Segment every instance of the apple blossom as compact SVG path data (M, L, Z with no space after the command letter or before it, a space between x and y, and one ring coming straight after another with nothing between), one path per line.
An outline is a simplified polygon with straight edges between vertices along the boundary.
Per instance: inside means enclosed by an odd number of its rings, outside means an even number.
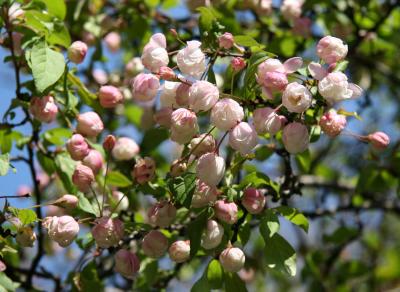
M121 137L119 138L118 138L112 150L112 156L118 161L129 160L133 159L136 155L138 155L140 149L136 142L132 139L127 137Z
M88 155L84 157L82 161L83 165L87 166L91 168L94 174L96 174L102 169L103 165L103 158L102 154L98 151L94 149L91 149L88 154Z
M297 122L293 122L285 126L283 130L282 139L284 146L289 153L294 154L304 152L308 148L309 144L309 134L308 130L306 126L302 124Z
M348 82L347 76L341 72L333 72L326 75L318 84L318 90L321 95L326 99L328 103L332 104L339 101L352 98L358 97L362 92L361 88L354 84Z
M219 99L219 91L217 87L211 83L207 81L196 81L189 89L188 98L189 96L189 104L192 109L196 112L203 111L207 111L211 109Z
M205 54L201 50L201 42L193 40L187 42L187 46L179 51L177 55L177 64L180 70L184 75L188 75L193 77L198 78L203 74L206 69Z
M263 107L265 108L257 108L253 113L253 124L257 133L261 135L267 133L274 135L282 128L283 124L282 120L278 114L276 113L274 109L267 107Z
M77 119L78 125L77 123L76 131L80 134L84 136L91 137L96 137L103 131L104 127L103 123L101 119L97 113L93 112L87 112L78 115Z
M237 102L232 99L225 98L218 101L211 110L211 114L210 118L211 124L215 125L219 129L223 131L227 131L231 129L244 119L244 112L242 107Z
M166 236L162 233L161 232L156 230L152 230L147 234L143 237L142 244L142 249L144 254L152 258L158 258L163 256L167 250L168 248L168 240Z
M91 168L82 164L78 164L76 167L74 172L72 176L72 181L77 187L80 191L85 192L89 191L90 188L95 179L94 174Z
M386 133L382 132L375 132L371 134L370 133L367 137L367 140L371 143L372 147L378 150L382 150L387 148L390 142L390 138Z
M136 101L143 102L147 102L153 100L156 96L158 92L160 85L159 79L154 75L152 74L141 73L135 77L132 84L132 91L133 97Z
M164 66L162 68L161 66L158 72L158 76L159 74L160 78L168 81L176 80L177 78L176 74L175 73L171 68Z
M177 90L180 84L179 82L165 81L161 88L160 100L161 106L162 107L178 108L178 104L176 100L176 96Z
M255 130L251 125L246 122L241 122L232 129L229 134L229 145L234 149L240 152L241 155L246 155L250 153L254 149L258 142L258 138L257 134Z
M152 72L158 72L161 67L167 66L169 62L169 58L168 53L166 50L166 39L163 33L155 33L150 39L148 43L144 46L142 55L141 60L145 68L146 68Z
M79 231L79 225L72 216L63 215L65 216L57 217L58 216L48 217L44 218L43 225L48 231L48 234L50 238L58 243L61 247L65 247L71 244L76 237Z
M261 212L264 208L266 202L266 198L265 197L260 191L255 188L251 187L248 187L244 192L243 196L241 200L242 204L245 208L250 214L257 214Z
M329 64L335 63L340 61L344 59L346 56L348 52L348 46L344 44L342 40L338 38L331 36L326 36L319 40L319 41L317 45L317 55L325 62Z
M339 114L337 114L336 110L332 109L331 109L322 116L319 123L323 132L330 137L335 137L340 134L340 133L345 127L347 123L346 118L346 116Z
M196 134L198 130L197 118L195 113L189 110L182 108L180 108L172 112L171 119L171 140L176 142L180 144L184 144L189 142Z
M295 19L300 17L302 10L302 6L304 2L304 0L283 0L282 4L280 9L283 16L286 20L290 20Z
M101 248L108 248L117 245L124 235L124 225L122 221L117 218L101 217L96 220L95 225L92 229L91 233L97 244Z
M170 169L170 175L173 177L177 177L181 175L187 170L187 166L186 162L179 159L173 161L171 166Z
M73 209L77 207L79 202L79 200L77 196L68 194L65 194L55 201L54 205L64 208L69 209Z
M305 111L311 106L312 96L309 90L304 86L296 82L291 82L293 83L288 84L285 89L282 96L282 103L290 112L301 113Z
M224 175L225 171L225 160L221 157L215 153L206 153L199 158L197 162L196 170L196 174L199 179L210 186L217 186L222 179Z
M236 57L231 60L231 64L233 71L238 72L245 68L246 67L246 63L245 59L244 59L240 57Z
M199 157L206 153L211 152L215 150L216 143L214 137L210 134L201 134L200 136L196 137L191 140L190 145L191 153L196 156Z
M72 43L68 49L68 57L70 61L76 64L78 64L82 63L86 55L88 48L86 44L84 42L80 41L76 41Z
M110 32L104 37L104 41L108 49L112 52L117 52L120 48L121 41L121 37L119 33L115 32Z
M224 234L224 227L214 220L208 220L206 229L202 236L201 241L201 246L205 249L212 249L218 246L221 242Z
M140 57L134 57L126 64L125 68L125 72L130 76L136 75L144 70L144 67Z
M30 102L29 110L30 112L34 117L36 119L44 123L49 123L55 120L56 116L58 112L58 108L53 97L49 95L48 96L40 97L33 97Z
M154 159L153 159L149 157L144 157L146 158L140 158L136 163L133 169L131 174L133 179L139 184L143 184L150 181L154 178L155 174L155 169L156 167Z
M176 101L179 106L183 107L187 107L189 104L189 90L191 86L187 84L183 83L179 83L181 84L177 87L176 94Z
M190 241L186 240L187 241L179 240L177 241L176 241L170 246L169 251L169 255L172 261L176 262L177 263L181 263L187 261L190 257Z
M222 200L219 200L215 203L214 208L215 216L220 220L226 223L231 224L235 224L238 219L238 207L235 202L230 202Z
M214 186L210 186L203 182L199 180L197 180L195 190L192 197L191 206L195 208L199 208L207 206L210 202L214 202L217 200L218 192L217 188Z
M243 252L240 248L234 247L229 247L222 251L219 257L219 260L221 264L225 271L230 272L237 272L243 268L244 266L245 260L245 256Z
M103 108L113 108L123 101L123 96L120 90L117 88L113 86L102 86L99 91L98 95L100 104Z
M78 134L74 134L67 142L66 144L66 148L70 155L72 159L77 161L81 160L88 155L90 150L88 145L85 139L82 135Z
M176 215L176 210L175 206L170 203L166 201L160 201L155 204L149 209L147 214L149 219L150 224L163 228L170 226L175 219Z
M140 267L140 262L136 254L124 249L120 249L115 255L114 257L115 263L115 271L119 273L123 276L129 279L133 279L136 273L139 271Z
M233 47L234 43L234 38L232 34L228 32L225 32L224 34L218 37L219 46L224 49L229 49Z

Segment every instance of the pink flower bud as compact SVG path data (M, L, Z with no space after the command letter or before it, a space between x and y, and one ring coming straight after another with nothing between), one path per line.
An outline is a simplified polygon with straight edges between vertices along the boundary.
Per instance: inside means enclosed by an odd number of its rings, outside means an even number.
M113 149L112 150L112 155L117 161L130 160L134 158L139 152L139 147L136 142L132 139L127 137L121 137L119 138L118 138Z
M18 244L23 247L33 247L36 240L36 235L32 228L28 226L26 226L18 229L15 239Z
M108 81L108 76L106 72L104 70L100 69L94 69L92 73L92 75L94 79L97 83L101 85L105 85Z
M86 55L88 48L86 44L84 42L80 41L76 41L72 43L68 49L68 57L70 61L76 64L78 64L82 63Z
M77 207L79 202L79 198L74 195L66 194L64 195L55 201L54 205L57 206L68 209L73 209Z
M279 115L272 108L268 107L263 107L265 108L257 108L253 113L253 122L256 132L261 135L267 133L274 135L282 128L283 124L281 119Z
M300 17L302 11L302 7L304 0L284 0L282 4L280 9L283 16L286 20L293 20L299 17Z
M225 171L225 160L221 157L214 153L206 153L199 158L197 163L196 172L197 177L202 181L210 186L217 186L222 179L224 175Z
M289 153L294 154L304 152L308 148L309 144L309 134L308 130L306 126L298 122L294 122L287 125L283 130L282 139L284 146Z
M195 112L203 111L207 111L211 109L219 99L219 91L217 87L211 83L207 81L196 81L189 89L189 104Z
M201 77L201 76L206 69L205 54L201 50L201 42L194 40L187 42L187 47L179 51L177 55L177 64L180 70L184 75L188 75L197 78Z
M325 62L329 64L337 62L342 60L346 57L348 50L348 46L344 44L344 42L340 39L335 37L329 36L325 36L318 42L317 47L317 55Z
M172 112L171 119L171 140L176 142L180 144L184 144L189 142L192 138L198 131L198 127L196 114L188 109L180 108Z
M110 32L104 37L104 41L106 45L111 52L116 52L120 49L121 39L120 35L116 32Z
M220 220L229 224L235 224L238 219L238 209L237 205L233 202L229 202L221 200L219 200L215 203L214 208L215 216Z
M170 128L171 126L171 120L172 112L173 112L172 108L166 107L164 107L155 113L154 118L155 122L161 126L165 127L166 128Z
M111 135L107 135L107 136L104 140L103 145L103 149L107 152L112 151L116 143L116 139L115 136Z
M199 208L207 206L210 202L214 202L217 200L218 192L217 188L209 186L205 183L199 180L196 181L196 186L192 199L191 206L195 208Z
M312 96L309 90L304 86L296 82L291 82L293 83L288 84L283 93L282 98L282 103L290 112L301 113L307 110L311 106Z
M222 252L219 257L220 264L221 264L225 271L234 273L237 272L243 268L245 261L245 256L243 252L240 248L233 247L229 247L222 251Z
M265 207L266 199L264 195L258 190L256 188L248 187L244 192L242 199L242 204L245 208L250 214L257 214L263 211L264 207Z
M79 232L79 225L73 217L65 215L66 216L56 217L57 216L51 217L47 217L44 219L43 226L48 230L48 234L50 238L58 243L61 247L65 247L71 244L76 237Z
M81 160L88 155L88 154L90 150L88 144L87 144L85 139L82 135L78 134L75 134L67 141L66 146L67 150L70 154L71 158L77 161Z
M58 108L52 96L45 96L43 97L33 97L31 100L29 109L30 113L34 116L34 118L41 122L45 123L49 123L53 121L54 121L58 112Z
M269 89L283 91L288 83L286 72L284 65L277 59L268 59L263 62L258 66L257 77L257 82L261 85Z
M206 153L211 152L215 150L216 144L214 137L210 134L201 134L201 135L191 140L190 145L191 153L196 156L199 157Z
M371 143L372 147L378 150L382 150L387 148L390 142L390 138L386 133L382 132L375 132L373 133L368 135L367 138L370 143Z
M166 50L166 40L165 36L161 33L155 33L150 39L148 43L144 46L143 51L141 58L143 64L149 71L157 73L161 67L167 66L169 62L169 58L168 53Z
M219 129L223 131L227 131L234 127L240 122L241 122L244 117L244 112L242 107L237 102L232 99L226 98L220 100L216 103L212 109L210 118L211 123Z
M139 271L140 267L140 262L136 254L132 253L129 251L124 249L120 249L115 255L114 257L115 263L115 271L119 273L123 276L129 279L133 279L136 273Z
M232 59L231 64L233 71L238 72L245 68L246 67L246 63L245 59L244 59L240 57L236 57Z
M104 127L103 123L101 119L97 113L93 112L85 112L87 113L80 114L78 115L77 120L78 124L76 129L78 133L82 134L84 136L92 137L96 137L103 131Z
M7 268L4 262L0 260L0 272L4 272L6 269Z
M168 240L166 236L162 233L161 232L156 230L153 230L143 237L142 244L143 253L147 256L153 258L158 258L163 256L164 255L168 248Z
M150 74L141 73L135 77L133 81L132 87L132 91L133 97L136 101L143 102L147 102L153 100L156 96L158 92L160 85L159 79L155 76L156 75Z
M143 184L152 180L155 176L155 169L156 167L154 159L153 159L149 157L144 157L146 158L140 158L136 163L133 169L132 174L132 178L134 178L139 184Z
M17 190L16 193L17 196L24 196L28 194L29 195L33 192L31 187L27 185L20 185Z
M225 49L229 49L233 47L234 43L234 38L232 34L228 32L226 32L218 38L219 44L220 47Z
M163 228L170 226L175 219L176 215L176 210L175 206L170 203L166 201L160 201L162 202L158 202L149 209L147 214L149 219L150 224Z
M218 246L221 242L224 234L224 227L214 220L208 220L206 229L202 236L201 241L201 246L205 249L212 249Z
M321 118L319 124L320 125L323 132L330 137L334 137L338 136L345 127L347 123L346 118L346 116L339 114L337 114L336 110L332 109L331 110L325 113Z
M191 86L187 84L183 83L182 83L177 87L176 92L176 101L179 106L184 107L188 106L189 104L189 90Z
M176 241L170 246L169 251L169 255L172 261L176 262L177 263L181 263L187 261L190 257L190 241L188 240L184 241L182 240L178 240L180 241Z
M93 227L91 232L97 244L101 248L108 248L117 245L124 235L124 225L122 221L117 218L103 217L96 220L96 225Z
M229 134L229 145L234 149L240 152L242 156L249 154L254 149L258 142L258 137L256 132L254 128L249 124L245 122L241 122L232 129Z
M102 86L99 91L98 95L100 104L103 108L113 108L117 105L123 101L123 96L119 89L113 86Z
M78 164L76 167L72 177L72 181L77 187L80 191L85 192L89 191L91 184L94 182L95 178L94 179L94 174L91 168L82 164Z
M160 68L158 73L161 79L168 80L166 81L171 81L176 80L177 77L175 73L171 68L164 66Z
M178 160L175 160L172 164L170 170L170 175L173 177L177 177L181 175L187 170L187 166L186 162Z
M94 174L96 174L102 169L103 165L103 159L102 155L99 151L92 149L89 153L82 161L83 165L87 166L91 168Z

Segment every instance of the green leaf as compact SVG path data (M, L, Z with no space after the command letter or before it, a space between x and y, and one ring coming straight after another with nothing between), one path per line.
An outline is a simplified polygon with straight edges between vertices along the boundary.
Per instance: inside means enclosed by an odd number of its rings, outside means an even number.
M245 292L247 292L248 291L245 284L241 278L235 273L226 273L224 274L225 286L225 291Z
M33 210L29 209L19 209L18 212L17 216L20 220L23 225L28 225L35 222L37 220L37 216L35 212Z
M218 289L222 288L223 284L223 270L218 260L214 259L209 263L209 264L206 270L208 282L211 289Z
M267 228L269 231L268 233L270 237L271 237L278 232L280 228L280 224L279 219L275 212L271 209L267 209L267 210L264 217L262 219L261 223L263 226L263 228Z
M83 193L79 192L77 194L78 200L79 198L78 204L78 208L87 213L92 214L96 216L98 216L98 208L95 209L88 199L87 199Z
M300 169L303 173L308 173L310 169L311 163L311 158L310 151L308 150L306 151L305 151L296 155L295 158L296 161Z
M67 48L70 46L71 42L71 37L68 30L65 26L60 26L62 27L58 27L52 31L52 33L48 36L47 40L49 44L58 45L60 45L66 48Z
M144 151L145 151L144 155L149 153L160 145L161 143L169 138L169 135L168 130L161 128L153 128L147 131L146 131L142 140L140 147Z
M72 132L70 129L66 128L55 128L47 131L43 134L44 139L48 142L54 145L61 146L65 145L67 139L68 139L72 136Z
M65 153L60 153L56 156L55 161L56 169L57 173L61 180L67 192L73 194L76 192L76 188L74 184L72 182L72 176L74 172L76 164L77 163L73 160L72 160L68 153L63 152Z
M53 159L39 151L37 153L37 158L40 164L40 165L45 172L50 175L56 172L56 167L54 159Z
M265 254L265 260L269 268L275 269L278 271L286 273L291 276L296 276L296 255L295 251L291 245L280 235L276 233L272 236L270 236L270 231L266 224L260 224L260 231L264 239L265 243L264 256Z
M6 291L11 292L16 291L16 289L21 285L18 283L16 283L11 280L4 272L0 272L0 290L1 292Z
M340 245L345 243L356 237L359 233L357 229L353 228L343 227L338 227L332 234L326 235L323 236L324 241L335 244L336 245Z
M276 208L276 210L280 213L288 220L294 224L300 227L306 232L308 232L309 224L308 219L301 213L295 208L290 207L286 206L281 206Z
M238 45L250 47L255 46L260 47L264 46L259 43L253 38L251 36L245 35L237 35L239 36L234 36L235 43L239 44Z
M5 130L0 130L0 141L1 141L0 145L1 153L5 154L6 153L10 152L12 147L12 142L13 138L12 133L9 129L3 129Z
M112 171L108 173L107 178L107 184L111 186L122 187L127 187L132 185L132 181L124 175L121 173L117 171Z
M188 228L188 234L190 242L190 255L191 257L195 256L200 247L201 239L202 234L207 222L208 216L207 212L205 209L203 212L198 215L196 219L189 223Z
M195 283L191 289L191 292L206 292L211 291L210 284L209 286L208 280L205 274L203 274L201 278L197 281Z
M140 127L141 123L141 118L143 113L143 109L140 107L132 104L125 106L125 116L128 121L137 127Z
M104 287L102 280L100 279L98 274L98 270L94 261L93 261L86 265L85 267L80 274L79 273L76 277L80 287L79 291L103 291Z
M64 72L65 67L65 63L64 56L60 53L48 48L44 41L41 41L35 44L31 50L30 56L32 73L34 79L35 85L38 91L43 92L60 79Z
M338 63L333 71L334 72L339 72L337 71L343 72L345 71L349 63L349 62L345 60L343 61L342 61Z
M7 174L9 169L10 164L9 163L9 155L8 153L6 154L1 154L0 157L0 176L3 176Z
M173 178L169 181L169 188L174 197L179 203L183 205L187 208L189 209L191 204L193 194L195 190L196 184L196 175L192 173L185 173L184 175L179 177Z
M68 72L68 76L67 77L69 82L70 82L77 88L77 92L78 94L82 99L84 103L90 106L92 106L97 98L96 94L93 93L89 91L79 78L74 75L70 72Z
M252 172L244 177L240 184L243 187L249 185L250 185L257 188L261 187L270 186L271 182L271 181L268 176L260 172Z
M57 17L61 20L64 20L67 11L65 1L63 0L40 0L45 3L47 7L47 12L48 10L49 14L53 15Z

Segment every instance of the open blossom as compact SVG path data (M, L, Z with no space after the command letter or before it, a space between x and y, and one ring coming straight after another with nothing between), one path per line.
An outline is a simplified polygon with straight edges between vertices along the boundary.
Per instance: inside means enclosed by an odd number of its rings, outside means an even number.
M224 227L214 220L208 220L206 229L202 236L201 241L201 246L205 249L212 249L218 246L221 242L224 234Z
M196 174L199 179L210 186L217 186L222 179L224 175L225 171L225 159L215 153L206 153L199 158L197 163L196 170Z
M112 150L112 155L117 161L128 160L133 159L139 152L139 147L136 142L132 139L127 137L121 137L119 138L118 138L114 147Z
M175 219L176 215L176 210L175 206L170 203L166 201L160 201L162 202L158 202L149 209L147 214L149 219L150 224L163 228L170 226Z
M368 135L367 138L368 142L370 142L373 147L378 150L382 150L388 147L388 146L390 142L390 138L386 133L382 132L375 132L373 133Z
M66 144L66 148L70 155L72 159L77 160L77 161L81 160L88 155L88 154L90 150L88 145L85 139L82 135L78 134L74 134L67 142Z
M244 112L242 107L237 102L232 99L225 98L218 101L211 110L211 114L210 118L211 124L215 125L218 129L223 131L227 131L231 129L244 119Z
M83 165L85 165L91 168L94 174L96 174L102 169L103 165L103 158L102 154L98 151L94 149L91 149L88 154L82 161Z
M44 219L43 226L48 230L48 234L50 238L58 243L61 247L65 247L71 244L76 237L79 231L79 225L73 217L65 215L60 217L55 216L51 217L47 217Z
M203 182L197 179L196 183L196 187L192 197L191 206L195 208L199 208L207 206L210 202L214 202L217 200L218 192L217 188L214 186L210 186Z
M318 90L321 95L327 100L327 102L332 104L339 101L352 98L358 97L362 92L361 88L354 84L348 82L347 76L341 72L332 72L325 76L318 84Z
M91 184L94 182L95 178L94 179L94 174L91 168L82 164L78 164L76 167L72 177L72 182L76 185L79 190L83 192L87 192L90 188Z
M232 34L228 32L226 32L218 38L219 44L220 47L225 49L229 49L233 47L234 43L234 38Z
M205 54L201 50L201 42L193 40L187 42L187 46L179 51L177 55L177 64L180 70L184 75L188 75L193 77L198 78L203 74L206 69Z
M240 57L236 57L231 60L231 64L233 71L238 72L245 68L246 67L246 63L245 59L244 59Z
M348 47L341 39L331 36L325 36L318 42L317 47L317 54L322 60L328 64L330 64L338 62L344 59L346 56L348 52Z
M96 220L96 225L93 227L91 232L98 246L102 248L108 248L117 245L119 241L123 238L124 232L124 225L122 221L117 218L103 217Z
M28 226L26 226L18 229L15 239L18 244L23 247L33 247L36 240L36 235L32 228Z
M269 107L265 107L263 108L257 108L253 113L253 122L256 132L261 135L267 133L274 135L282 128L283 124L282 120L279 115L275 112L275 110Z
M82 63L86 55L88 48L86 44L84 42L80 41L76 41L72 43L68 49L68 57L70 61L76 64L78 64Z
M300 17L302 10L302 6L304 2L304 0L284 0L280 9L282 14L285 19L290 20L295 19Z
M140 267L140 262L138 257L133 253L129 251L124 249L121 249L115 254L114 258L115 262L115 271L119 273L123 276L129 279L133 279L136 273L139 271Z
M251 214L257 214L261 212L264 208L266 202L266 198L265 197L260 191L255 188L249 187L244 192L243 196L241 200L243 205L247 211Z
M169 255L172 261L176 262L177 263L181 263L187 261L190 257L190 241L187 241L179 240L177 241L176 241L170 246L169 251Z
M214 208L215 216L220 220L226 223L231 224L235 224L238 219L238 206L233 202L229 202L221 200L219 200L215 203Z
M241 122L232 129L229 134L229 145L234 149L238 151L243 155L249 154L256 146L258 141L258 137L256 132L254 128L249 124L245 122Z
M160 100L161 106L162 107L178 108L178 104L176 100L177 89L181 83L179 82L165 81L161 88Z
M79 114L77 118L77 122L78 122L76 130L77 132L84 136L91 137L96 137L103 131L104 127L103 123L101 119L97 113L93 112L88 112L80 114Z
M106 45L111 52L117 52L120 48L121 41L121 37L119 33L115 32L110 32L104 37L104 41Z
M296 82L291 82L293 83L288 84L283 93L282 98L282 103L290 112L301 113L305 111L311 106L312 96L309 90L304 86Z
M99 91L98 95L100 104L103 108L113 108L123 101L123 96L120 90L117 88L113 86L102 86Z
M195 112L203 111L207 111L211 109L219 99L219 91L217 87L213 84L207 81L196 81L189 89L189 95L188 93L189 100L189 104Z
M154 178L155 174L155 169L156 167L154 159L153 159L149 157L144 157L146 158L140 158L136 163L132 171L132 176L139 184L143 184L150 181Z
M169 58L168 53L166 50L166 39L163 33L155 33L150 39L148 43L144 46L143 51L141 58L143 65L150 71L155 73L159 71L160 67L167 66L169 62Z
M211 152L216 149L215 148L216 144L214 137L210 134L201 134L201 135L192 139L190 143L190 148L192 152L192 154L198 157L206 153Z
M172 112L171 119L171 140L176 142L180 144L184 144L189 142L196 134L198 130L197 118L195 113L189 110L182 108L180 108Z
M168 240L166 236L162 233L161 232L156 230L152 230L147 234L143 237L142 244L142 249L144 254L152 258L158 258L164 255L168 248Z
M156 75L150 74L141 73L135 77L132 86L132 93L133 97L136 101L143 102L147 102L153 100L156 96L158 92L160 85L159 79L155 76Z
M154 114L154 119L157 124L166 128L170 128L171 126L171 118L173 110L172 108L168 107L163 107Z
M308 130L306 126L298 122L294 122L289 124L283 129L282 140L285 148L289 153L294 154L304 152L308 148L309 142L309 134Z
M347 123L346 118L346 116L337 113L335 109L331 109L322 116L319 123L323 132L330 137L335 137L340 134L340 133L345 127Z
M243 268L245 261L245 256L243 252L240 248L233 247L229 247L224 250L220 253L219 260L221 264L225 271L230 272L237 272Z
M21 8L21 4L16 2L15 2L9 7L8 12L8 17L10 22L11 22L19 18L23 18L25 14L25 11Z
M30 113L34 116L34 118L40 121L45 123L49 123L53 121L55 119L58 112L58 108L55 102L53 97L48 95L49 96L39 97L33 97L31 100L29 108Z

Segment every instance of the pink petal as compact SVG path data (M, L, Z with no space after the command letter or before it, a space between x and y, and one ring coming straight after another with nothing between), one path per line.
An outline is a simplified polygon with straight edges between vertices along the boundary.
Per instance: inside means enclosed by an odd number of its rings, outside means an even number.
M292 73L299 69L302 66L303 62L301 57L294 57L285 61L283 65L285 69L285 72L289 74L290 73Z
M165 34L160 33L156 33L151 37L150 42L155 44L160 47L166 48L166 39L164 35Z
M363 91L361 87L356 84L352 83L349 83L348 88L349 89L353 92L351 99L352 98L356 98L360 96L361 96L361 95Z
M312 62L308 65L308 69L310 73L314 78L318 80L322 80L328 73L328 71L324 68L323 68L321 64L313 62Z

